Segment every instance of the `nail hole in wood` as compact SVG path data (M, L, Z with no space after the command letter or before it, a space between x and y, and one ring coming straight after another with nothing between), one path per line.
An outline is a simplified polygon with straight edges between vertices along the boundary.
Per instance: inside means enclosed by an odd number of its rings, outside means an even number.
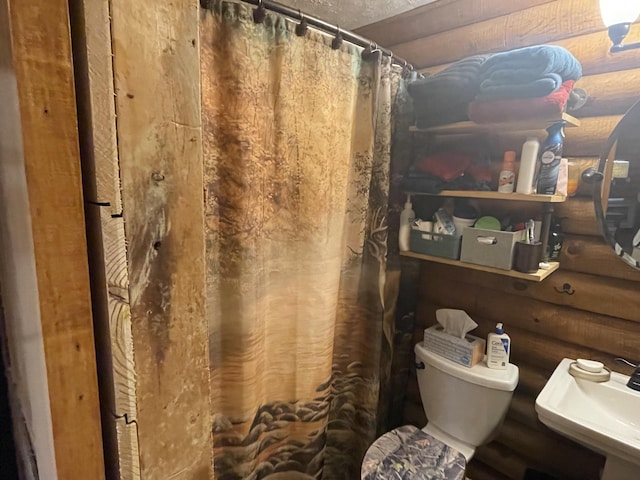
M156 241L153 243L153 247L157 252L160 248L162 243L160 242L162 241Z

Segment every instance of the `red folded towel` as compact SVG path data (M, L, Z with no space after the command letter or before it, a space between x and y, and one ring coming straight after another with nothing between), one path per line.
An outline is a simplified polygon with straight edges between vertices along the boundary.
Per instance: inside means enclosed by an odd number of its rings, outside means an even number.
M468 154L461 152L438 152L428 156L420 161L416 163L415 167L420 171L437 177L449 183L462 175L471 163L471 159Z
M566 80L558 90L544 97L496 100L492 101L475 101L470 103L468 109L468 115L471 120L477 123L497 123L542 118L546 118L563 113L571 92L575 83L573 80Z

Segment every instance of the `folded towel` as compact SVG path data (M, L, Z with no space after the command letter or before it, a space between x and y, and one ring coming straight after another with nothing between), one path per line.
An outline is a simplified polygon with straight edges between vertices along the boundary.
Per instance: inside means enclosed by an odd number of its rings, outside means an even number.
M555 73L559 75L565 80L578 80L582 75L582 66L573 55L563 47L548 45L539 45L509 51L492 55L481 65L481 75L486 79L499 72L501 76L513 71L520 71L519 75L526 81L534 80L550 73Z
M494 77L485 80L481 83L480 90L475 99L479 101L488 101L506 99L544 97L558 90L564 81L561 76L553 73L549 73L534 81L526 82L515 80L510 81L501 77L498 82Z
M578 80L582 75L582 67L575 57L565 49L559 46L541 45L518 49L493 55L484 62L481 67L481 82L476 100L494 100L502 98L521 98L544 97L556 91L565 80Z
M571 80L563 82L558 90L544 97L536 98L527 98L505 99L490 101L474 101L469 104L468 113L469 118L477 123L495 123L516 121L526 119L547 118L560 115L564 111L575 82Z
M411 82L408 86L408 90L414 102L414 107L417 113L425 112L433 115L433 112L441 112L460 107L466 109L466 105L473 100L478 92L480 81L480 69L490 55L478 55L469 57L454 63L442 71L428 77Z

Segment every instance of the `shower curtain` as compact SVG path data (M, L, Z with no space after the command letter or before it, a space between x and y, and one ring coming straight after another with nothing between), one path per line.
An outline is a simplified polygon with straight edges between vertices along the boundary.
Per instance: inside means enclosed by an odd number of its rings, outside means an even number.
M213 0L202 10L200 27L204 169L204 188L207 271L207 312L210 337L210 362L215 474L217 479L359 479L360 460L380 429L384 431L388 407L399 274L395 242L398 207L389 208L390 164L394 108L405 95L399 68L392 67L388 57L361 58L362 49L346 43L332 50L332 37L310 30L297 37L294 22L269 12L262 23L253 23L253 8L241 3Z

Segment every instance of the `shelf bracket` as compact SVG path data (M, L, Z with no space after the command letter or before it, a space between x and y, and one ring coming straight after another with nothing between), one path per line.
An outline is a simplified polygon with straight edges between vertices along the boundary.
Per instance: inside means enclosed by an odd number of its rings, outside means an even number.
M541 235L542 248L543 252L543 257L544 261L548 261L548 255L547 250L548 244L548 240L552 216L554 212L554 207L552 203L544 203L543 206Z

